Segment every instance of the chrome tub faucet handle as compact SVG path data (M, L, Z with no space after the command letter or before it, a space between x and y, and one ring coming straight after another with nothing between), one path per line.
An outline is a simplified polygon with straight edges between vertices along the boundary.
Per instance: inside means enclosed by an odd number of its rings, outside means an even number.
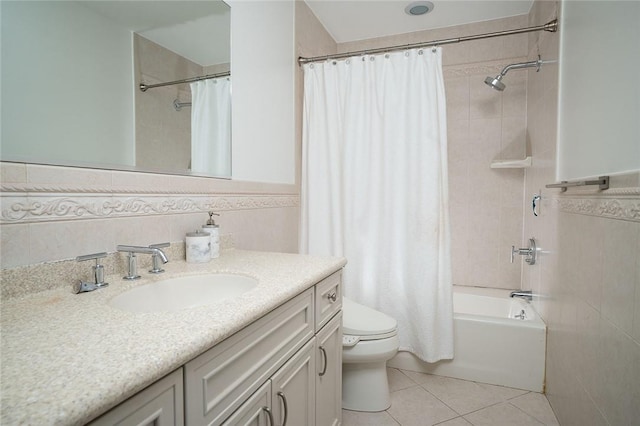
M537 250L536 243L534 238L529 238L529 248L520 248L516 249L512 244L511 253L511 263L513 263L516 255L526 256L525 261L530 265L534 265L536 262L537 254Z

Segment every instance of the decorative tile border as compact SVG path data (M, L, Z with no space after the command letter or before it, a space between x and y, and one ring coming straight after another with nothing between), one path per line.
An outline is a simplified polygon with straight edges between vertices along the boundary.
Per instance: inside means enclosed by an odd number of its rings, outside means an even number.
M27 223L82 219L99 219L121 217L159 215L205 212L290 207L299 207L300 200L298 194L275 194L195 195L187 196L170 194L166 195L142 194L134 196L93 193L85 195L52 194L42 193L30 194L3 194L1 201L0 223Z
M636 222L640 222L640 188L625 188L616 190L617 194L610 193L605 196L601 195L583 196L578 197L557 195L553 197L554 205L562 212L622 220Z

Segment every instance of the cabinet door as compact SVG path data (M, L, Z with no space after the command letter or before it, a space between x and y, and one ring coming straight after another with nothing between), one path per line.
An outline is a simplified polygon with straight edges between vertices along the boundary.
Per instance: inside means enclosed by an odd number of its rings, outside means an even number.
M219 425L227 418L301 348L314 335L313 289L309 289L189 362L185 366L185 392L186 422L187 426Z
M282 426L293 426L298 425L311 426L315 424L315 383L316 355L315 338L313 338L279 370L272 377L272 403L275 425Z
M320 331L316 337L317 346L316 355L316 426L332 426L341 424L342 404L342 312L340 312L329 321Z
M93 421L88 425L93 426L110 426L114 425L127 426L142 426L171 425L180 426L184 425L183 392L183 369L179 369L161 379Z
M224 426L275 426L272 419L271 408L271 381L268 380L253 394L226 420L221 424Z

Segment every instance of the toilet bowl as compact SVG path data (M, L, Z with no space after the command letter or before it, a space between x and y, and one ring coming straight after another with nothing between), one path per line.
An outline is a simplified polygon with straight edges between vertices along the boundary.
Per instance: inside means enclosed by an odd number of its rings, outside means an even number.
M347 298L343 298L343 377L342 396L343 408L349 410L373 412L386 410L391 405L387 375L386 362L397 353L399 345L396 320L383 313L357 303Z

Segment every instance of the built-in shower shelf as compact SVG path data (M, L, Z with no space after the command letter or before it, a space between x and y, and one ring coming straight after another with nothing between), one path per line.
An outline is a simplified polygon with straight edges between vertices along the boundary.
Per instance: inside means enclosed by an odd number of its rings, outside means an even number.
M531 167L532 163L532 156L527 156L526 158L518 160L496 160L492 162L490 166L492 169L509 168L526 168Z

